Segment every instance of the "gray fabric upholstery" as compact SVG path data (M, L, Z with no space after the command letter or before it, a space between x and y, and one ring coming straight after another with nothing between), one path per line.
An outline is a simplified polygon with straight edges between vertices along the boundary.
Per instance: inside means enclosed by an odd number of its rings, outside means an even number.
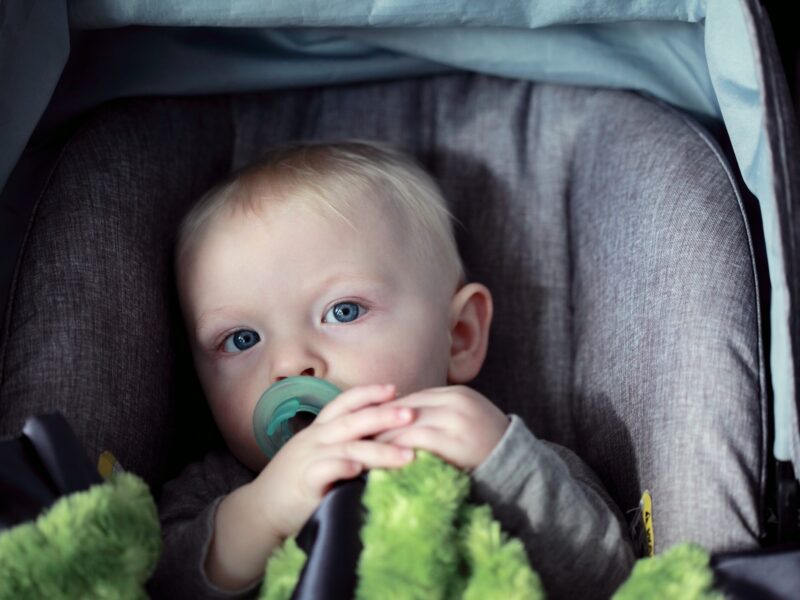
M712 150L692 129L655 105L635 101L627 112L615 111L612 97L596 98L592 112L605 116L583 138L575 153L571 197L573 278L574 402L580 454L604 472L607 484L625 508L636 505L633 494L648 488L653 497L655 540L659 550L687 538L721 548L745 547L761 534L758 516L766 478L767 420L765 381L753 259L748 235L731 180Z
M104 449L113 452L123 465L157 484L166 476L170 457L183 449L171 443L176 427L178 400L186 389L195 391L192 401L203 411L194 386L174 378L179 360L178 314L171 290L171 251L174 226L189 204L229 168L230 125L224 100L192 102L192 111L174 102L151 101L117 105L97 116L70 140L37 205L18 269L0 356L0 436L18 433L27 415L59 410L66 416L94 463Z
M16 432L26 414L56 409L65 413L93 456L106 448L157 486L184 458L206 445L207 413L189 372L171 287L170 248L175 224L199 192L230 169L255 159L268 145L288 139L358 137L391 141L412 153L438 178L460 221L458 239L470 276L489 285L497 305L488 361L475 386L506 410L521 415L536 435L577 450L598 473L624 511L635 506L643 488L653 491L657 549L688 538L717 550L753 546L759 533L766 455L764 372L751 248L736 192L714 148L679 115L631 93L540 85L462 74L415 80L204 99L134 100L102 112L73 139L38 206L17 279L0 372L0 433Z

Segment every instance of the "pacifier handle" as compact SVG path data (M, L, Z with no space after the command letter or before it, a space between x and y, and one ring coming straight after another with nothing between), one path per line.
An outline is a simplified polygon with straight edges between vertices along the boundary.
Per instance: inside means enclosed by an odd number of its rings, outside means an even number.
M291 437L303 427L298 427L298 421L310 418L309 423L319 414L326 404L342 392L336 386L324 380L308 376L295 376L278 381L269 387L261 396L256 406L253 417L253 425L255 437L260 448L268 458L272 458Z

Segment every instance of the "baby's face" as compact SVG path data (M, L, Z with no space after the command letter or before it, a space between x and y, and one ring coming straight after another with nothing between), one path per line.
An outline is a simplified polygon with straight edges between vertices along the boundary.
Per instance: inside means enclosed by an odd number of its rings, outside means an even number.
M217 217L179 263L179 287L197 372L218 426L232 452L252 469L259 469L267 462L258 448L252 430L252 414L262 391L281 378L308 374L328 380L342 389L373 383L395 383L400 395L447 383L450 348L450 303L456 282L435 273L410 254L403 242L403 236L378 209L368 208L353 216L351 225L326 214L320 214L299 203L274 206L257 214L248 211Z

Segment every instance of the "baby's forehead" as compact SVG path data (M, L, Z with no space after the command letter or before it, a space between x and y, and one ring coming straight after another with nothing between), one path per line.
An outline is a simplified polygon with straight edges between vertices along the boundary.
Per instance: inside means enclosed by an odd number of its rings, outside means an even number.
M296 200L263 206L258 210L229 210L217 215L208 222L178 266L179 271L201 271L207 273L227 270L225 264L249 262L258 272L280 273L284 266L299 260L308 265L319 265L314 270L314 275L337 271L342 275L341 280L356 279L368 272L373 281L397 276L399 270L406 286L426 288L449 277L439 261L421 258L408 227L402 227L381 202L361 202L349 206L350 210L338 212L333 208L306 201ZM256 263L239 241L256 236L271 242Z
M344 224L356 233L379 224L383 229L403 234L408 239L421 235L421 228L414 226L414 219L407 209L392 199L390 191L355 183L346 189L327 190L322 186L311 183L307 185L295 184L289 188L277 186L270 178L262 177L249 183L243 197L221 216L221 221L242 216L262 219L266 225L278 223L290 216L296 222L322 222L337 228Z
M385 186L368 184L363 180L348 180L340 177L332 180L296 177L289 179L282 175L268 170L244 173L230 183L200 227L196 229L187 248L209 250L203 247L208 240L236 234L236 227L248 220L254 219L263 223L265 235L269 228L291 217L300 240L305 222L326 223L343 235L357 236L369 245L364 248L370 252L388 252L413 253L420 264L429 272L436 266L452 272L458 260L449 249L442 252L442 246L447 246L446 232L438 232L439 224L433 219L422 217L422 212L410 203L400 200ZM379 230L384 237L376 237L375 230Z
M409 218L374 191L355 188L345 198L328 198L319 189L295 187L291 190L277 189L266 179L256 183L248 182L247 188L235 190L238 196L217 207L194 232L191 246L194 251L209 251L219 242L247 235L271 236L288 224L297 235L297 250L304 246L299 241L308 242L307 231L313 230L317 236L332 241L355 237L365 245L372 243L377 251L394 241L412 246L411 240L416 237L419 228L411 227Z

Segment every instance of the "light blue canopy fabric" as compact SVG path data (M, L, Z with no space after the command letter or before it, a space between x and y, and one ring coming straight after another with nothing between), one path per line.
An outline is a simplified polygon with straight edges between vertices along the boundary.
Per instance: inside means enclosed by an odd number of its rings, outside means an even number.
M465 0L426 2L407 0L333 0L310 2L294 0L187 0L169 3L132 0L11 0L0 5L0 188L4 184L37 124L45 131L106 100L133 95L215 93L334 83L416 75L459 69L532 80L640 90L687 111L705 123L722 122L726 127L744 181L760 202L771 285L771 377L775 403L775 457L800 466L800 453L792 343L789 326L790 302L765 117L764 79L746 0L553 0L472 2ZM67 62L71 46L83 60Z

